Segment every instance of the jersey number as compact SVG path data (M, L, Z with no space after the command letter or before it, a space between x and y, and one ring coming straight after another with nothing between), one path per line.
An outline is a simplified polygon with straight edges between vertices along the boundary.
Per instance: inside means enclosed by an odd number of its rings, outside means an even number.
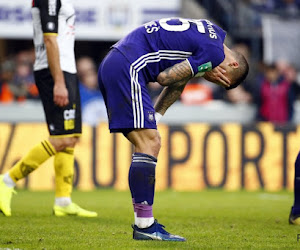
M164 18L159 20L159 23L162 28L168 31L178 31L180 32L185 31L189 29L191 25L191 23L193 23L197 25L197 28L200 33L205 33L205 28L203 24L201 19L198 20L194 19L184 19L180 18L178 19L181 23L182 24L171 25L167 23L169 21L173 19L171 18Z
M171 18L164 18L159 20L160 28L154 20L150 22L145 24L145 28L147 33L150 34L154 32L156 32L161 28L160 27L167 31L183 32L189 29L191 25L191 23L193 23L197 25L198 32L203 34L207 32L206 31L203 22L206 22L208 31L209 33L209 37L213 39L217 39L217 35L212 23L208 20L202 19L185 19L181 18L177 19L182 23L180 24L171 24L173 25L166 23L171 20L173 19Z

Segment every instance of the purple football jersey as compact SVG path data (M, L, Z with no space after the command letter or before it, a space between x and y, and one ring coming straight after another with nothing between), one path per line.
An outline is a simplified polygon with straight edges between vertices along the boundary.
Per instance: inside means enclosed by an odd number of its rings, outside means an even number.
M189 62L193 75L201 75L219 65L225 59L223 44L226 35L225 31L208 20L202 19L197 20L193 19L175 18L166 18L147 23L137 28L113 46L121 52L131 63L131 71L137 73L141 70L146 74L149 81L155 81L159 73L179 62L186 60Z
M152 81L156 81L158 74L177 63L187 60L194 76L203 74L220 64L225 59L223 44L226 34L221 28L206 20L197 20L177 18L165 18L145 24L136 29L119 41L103 60L99 68L99 86L104 98L107 109L109 120L109 127L111 132L121 132L126 133L131 130L139 128L156 129L155 112L152 102L147 89L147 84Z

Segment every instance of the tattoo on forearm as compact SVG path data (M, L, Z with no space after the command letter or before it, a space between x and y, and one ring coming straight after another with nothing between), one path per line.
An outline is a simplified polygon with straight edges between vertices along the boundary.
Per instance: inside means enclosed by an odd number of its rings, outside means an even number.
M172 69L173 73L174 72L176 79L183 79L189 77L191 75L191 71L189 67L187 67L187 65L180 64L176 64Z
M169 107L179 98L188 80L184 79L184 80L178 82L170 86L164 88L160 95L159 96L156 103L155 104L155 111L160 113L163 114L164 114Z
M184 61L169 68L162 72L158 77L158 81L161 85L168 86L184 79L190 78L192 77L191 72L191 70L187 62L185 61Z

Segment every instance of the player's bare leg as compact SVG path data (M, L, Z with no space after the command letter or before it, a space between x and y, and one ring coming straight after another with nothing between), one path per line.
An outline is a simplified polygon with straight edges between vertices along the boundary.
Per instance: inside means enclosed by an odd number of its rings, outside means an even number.
M135 220L133 227L133 238L137 240L153 240L176 241L185 241L184 237L173 235L164 230L164 226L160 224L154 219L152 208L154 199L155 185L155 170L158 156L161 145L161 140L158 131L154 129L137 129L126 135L128 139L135 147L131 165L129 172L129 185L131 192L134 210Z

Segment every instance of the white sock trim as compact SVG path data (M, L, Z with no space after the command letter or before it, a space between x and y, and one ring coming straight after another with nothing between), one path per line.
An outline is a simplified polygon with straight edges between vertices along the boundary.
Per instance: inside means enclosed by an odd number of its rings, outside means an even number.
M72 203L71 198L69 197L56 197L55 200L55 205L60 206L67 206Z
M135 217L135 225L140 228L146 228L151 226L154 222L154 217L145 218L141 217Z
M16 184L10 176L8 172L4 174L3 181L7 186L7 187L12 188L13 188L17 185Z

